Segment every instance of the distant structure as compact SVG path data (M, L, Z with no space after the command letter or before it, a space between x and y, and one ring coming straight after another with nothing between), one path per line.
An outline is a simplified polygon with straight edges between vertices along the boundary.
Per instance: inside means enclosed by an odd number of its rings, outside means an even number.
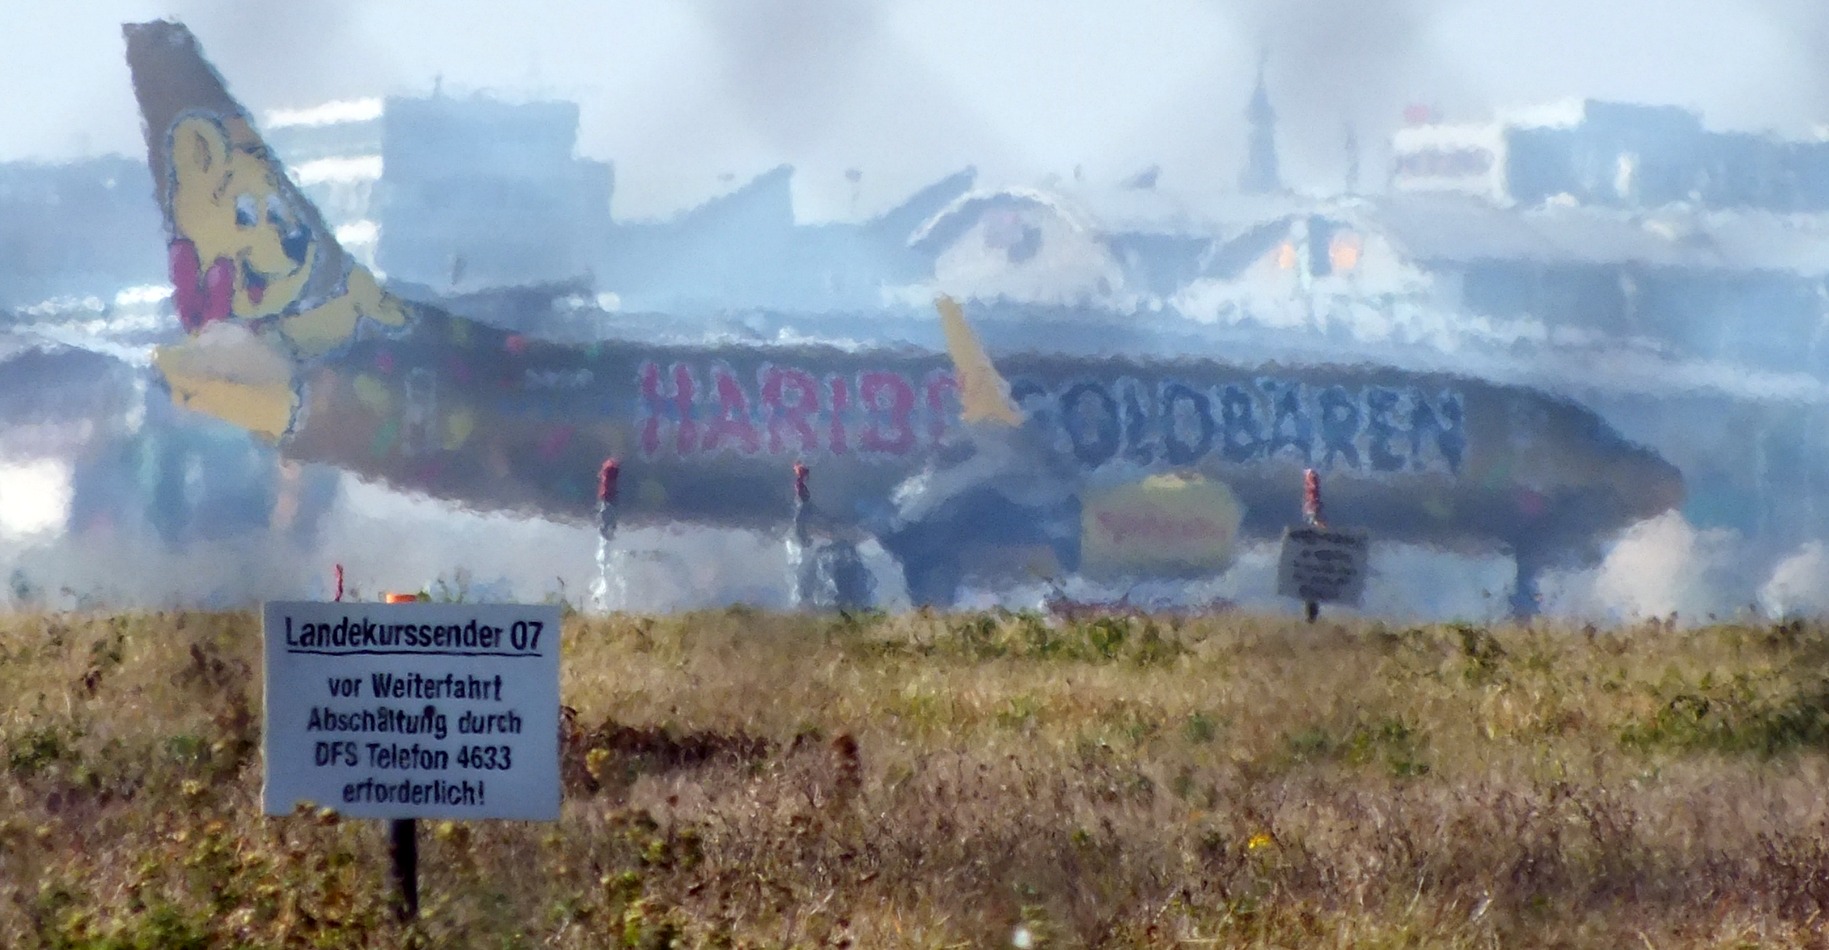
M1346 168L1344 178L1344 195L1354 195L1358 193L1361 173L1361 151L1355 126L1349 121L1345 127L1343 145L1346 161Z
M0 164L0 309L20 308L65 295L109 295L125 287L164 283L167 274L159 212L151 199L152 184L145 162L115 155L60 163L20 162Z
M377 195L383 168L384 100L377 98L332 102L311 108L274 111L265 117L260 129L303 192L319 207L343 248L373 270L376 266L376 250L380 231Z
M792 191L794 168L782 164L729 191L664 220L620 221L612 225L595 272L600 289L615 292L626 309L686 313L719 312L736 306L789 310L871 309L884 305L886 289L917 282L933 272L933 256L913 238L926 222L971 192L977 172L969 166L924 186L897 205L861 221L806 224L796 218Z
M1240 176L1239 190L1246 194L1267 194L1282 191L1274 134L1275 114L1268 96L1266 80L1267 53L1260 55L1255 87L1247 112L1249 127L1248 161Z
M264 118L262 130L303 191L323 210L340 243L361 261L385 273L391 281L418 284L442 293L462 293L515 285L575 282L588 275L608 217L614 176L610 164L577 158L578 106L564 101L510 103L484 96L453 97L436 90L431 96L339 101L304 109L275 111Z
M1394 136L1393 190L1412 192L1452 192L1476 196L1500 206L1529 208L1550 203L1633 209L1683 203L1702 208L1818 213L1829 211L1829 141L1795 141L1754 134L1708 131L1696 113L1679 107L1618 103L1586 99L1504 114L1486 123L1441 123L1420 114Z

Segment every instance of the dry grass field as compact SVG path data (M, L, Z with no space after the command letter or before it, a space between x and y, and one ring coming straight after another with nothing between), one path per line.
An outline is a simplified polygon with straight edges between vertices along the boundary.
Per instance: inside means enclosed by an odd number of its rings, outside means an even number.
M1700 630L1345 626L1237 616L1057 622L1016 614L819 618L732 611L665 618L568 618L563 672L565 805L559 824L422 822L423 916L409 928L392 915L384 825L307 811L282 819L261 816L259 629L255 614L42 615L0 619L0 946L79 948L354 947L999 947L1822 946L1829 884L1829 630L1810 625L1720 626Z

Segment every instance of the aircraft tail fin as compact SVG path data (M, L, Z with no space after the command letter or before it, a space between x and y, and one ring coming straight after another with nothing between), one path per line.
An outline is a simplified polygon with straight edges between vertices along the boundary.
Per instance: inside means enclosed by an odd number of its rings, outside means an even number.
M1010 386L997 370L976 335L967 323L958 302L943 294L936 299L949 354L954 366L962 409L962 419L968 423L986 422L1013 427L1021 423L1023 415L1010 395Z
M123 25L126 54L143 122L149 165L166 228L175 306L184 325L193 335L217 320L242 323L257 332L277 331L294 358L317 357L351 338L361 317L399 327L407 317L399 303L380 291L369 271L346 254L321 214L269 150L246 110L234 99L187 27L172 20Z

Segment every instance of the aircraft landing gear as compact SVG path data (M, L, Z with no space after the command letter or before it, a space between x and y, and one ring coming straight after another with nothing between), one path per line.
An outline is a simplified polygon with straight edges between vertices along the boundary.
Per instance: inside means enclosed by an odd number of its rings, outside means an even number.
M1529 621L1541 612L1540 574L1545 566L1545 561L1539 553L1529 548L1516 548L1513 556L1516 567L1515 579L1509 600L1511 618L1515 621Z
M810 469L798 461L793 467L794 481L793 519L788 533L788 557L791 574L791 596L795 607L802 609L861 610L875 605L875 583L854 542L843 538L816 540L813 526L818 517L812 503L809 483Z
M810 545L790 545L789 558L792 575L791 599L797 609L813 609L863 610L875 606L875 580L859 553L856 544L842 539Z
M875 580L860 556L856 545L848 541L834 541L820 546L815 554L814 565L817 600L830 602L817 604L841 610L863 610L875 605Z
M952 607L957 599L959 586L962 580L962 572L957 562L941 559L928 561L903 562L903 570L911 604L917 607L927 607L945 609Z

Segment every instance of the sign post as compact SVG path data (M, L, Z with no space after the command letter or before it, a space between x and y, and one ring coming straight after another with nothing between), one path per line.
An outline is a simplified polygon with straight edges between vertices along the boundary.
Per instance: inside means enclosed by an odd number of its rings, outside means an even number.
M1325 529L1324 509L1321 497L1319 480L1317 471L1311 468L1304 470L1304 491L1303 510L1304 522L1307 527ZM1319 612L1319 604L1317 600L1309 599L1304 602L1306 622L1313 624L1317 619Z
M390 819L389 853L395 882L400 901L397 912L402 921L410 921L417 918L419 908L418 885L417 818ZM392 605L417 601L416 595L405 593L388 593L384 601ZM342 602L342 590L340 581L336 601ZM339 564L339 581L341 577L341 568Z
M403 921L409 921L417 917L419 906L417 872L418 857L417 850L417 819L390 820L390 853L396 885L401 896L399 915Z
M417 913L417 818L556 820L559 814L558 744L560 613L556 605L268 602L263 612L265 649L264 810L269 815L289 815L300 801L330 807L347 817L389 819L391 850L406 917Z
M1317 471L1308 468L1304 473L1303 528L1286 531L1278 568L1278 593L1303 600L1306 622L1316 622L1321 602L1358 604L1363 592L1369 539L1363 531L1329 529L1326 524Z

